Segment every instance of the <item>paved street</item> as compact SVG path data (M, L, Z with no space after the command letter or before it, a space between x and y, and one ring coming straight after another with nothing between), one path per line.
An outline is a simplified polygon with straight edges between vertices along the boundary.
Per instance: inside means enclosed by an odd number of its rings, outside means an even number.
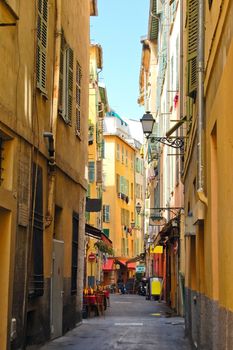
M106 311L104 316L85 319L82 324L62 337L55 340L40 348L40 350L65 350L107 350L111 349L118 350L166 350L190 350L189 342L184 336L184 322L182 318L174 316L169 308L163 303L145 300L145 297L134 295L112 295L110 300L111 306Z

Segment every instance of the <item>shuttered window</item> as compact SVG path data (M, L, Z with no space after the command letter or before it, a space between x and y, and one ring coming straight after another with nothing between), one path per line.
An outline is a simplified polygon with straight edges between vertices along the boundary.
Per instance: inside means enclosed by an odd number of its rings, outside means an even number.
M103 233L108 237L110 237L110 230L105 228L103 228Z
M65 40L64 33L62 33L62 37L60 57L60 62L59 85L59 113L67 124L71 124L72 119L73 103L73 59L74 61L73 55L73 51L68 45Z
M120 193L120 175L118 174L116 174L116 189L117 193Z
M46 93L46 79L47 57L47 52L48 30L48 0L38 0L37 11L38 11L37 22L37 42L36 65L36 72L37 88L38 88L44 93Z
M120 146L118 143L116 146L116 159L119 160L120 160Z
M108 205L103 205L103 222L110 222L110 206Z
M44 292L43 255L43 177L42 168L35 164L33 164L32 187L32 213L31 213L33 225L33 230L31 258L31 262L30 266L31 270L30 272L29 287L29 298L37 297L42 296Z
M76 61L76 122L77 134L80 135L81 129L81 82L82 74L81 67L78 61Z
M95 180L95 163L94 161L90 161L88 164L88 178L90 183L93 183Z
M198 33L198 0L187 0L188 2L188 45L187 60L188 58L187 67L187 95L191 97L195 97L196 92L197 88L197 55Z
M73 226L72 235L72 256L71 275L71 294L77 294L77 281L78 261L78 248L79 228L79 218L78 214L74 213L73 215L72 222Z

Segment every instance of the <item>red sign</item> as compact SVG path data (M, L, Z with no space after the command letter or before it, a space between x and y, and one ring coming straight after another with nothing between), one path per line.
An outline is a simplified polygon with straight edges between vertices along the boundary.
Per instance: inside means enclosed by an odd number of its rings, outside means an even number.
M88 259L91 263L92 262L96 259L96 255L94 253L90 253L88 257Z

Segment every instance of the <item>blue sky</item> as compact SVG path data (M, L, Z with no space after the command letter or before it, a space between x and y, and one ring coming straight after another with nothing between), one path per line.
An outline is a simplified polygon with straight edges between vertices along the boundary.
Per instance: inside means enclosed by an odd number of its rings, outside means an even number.
M149 7L149 0L98 0L98 17L91 17L91 42L100 44L103 49L103 70L100 75L100 81L105 83L107 91L110 107L116 111L120 116L135 119L140 119L144 112L144 108L138 106L137 101L139 93L139 75L141 59L141 46L140 39L147 34Z

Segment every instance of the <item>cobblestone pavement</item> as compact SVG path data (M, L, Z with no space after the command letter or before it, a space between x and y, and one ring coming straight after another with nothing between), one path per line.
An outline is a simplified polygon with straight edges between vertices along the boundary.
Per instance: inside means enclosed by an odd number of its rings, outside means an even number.
M175 316L172 312L165 304L150 300L145 300L145 297L134 295L117 295L110 296L110 305L103 316L84 319L82 323L64 336L46 344L39 350L122 350L191 350L188 339L184 338L184 322L183 318Z

